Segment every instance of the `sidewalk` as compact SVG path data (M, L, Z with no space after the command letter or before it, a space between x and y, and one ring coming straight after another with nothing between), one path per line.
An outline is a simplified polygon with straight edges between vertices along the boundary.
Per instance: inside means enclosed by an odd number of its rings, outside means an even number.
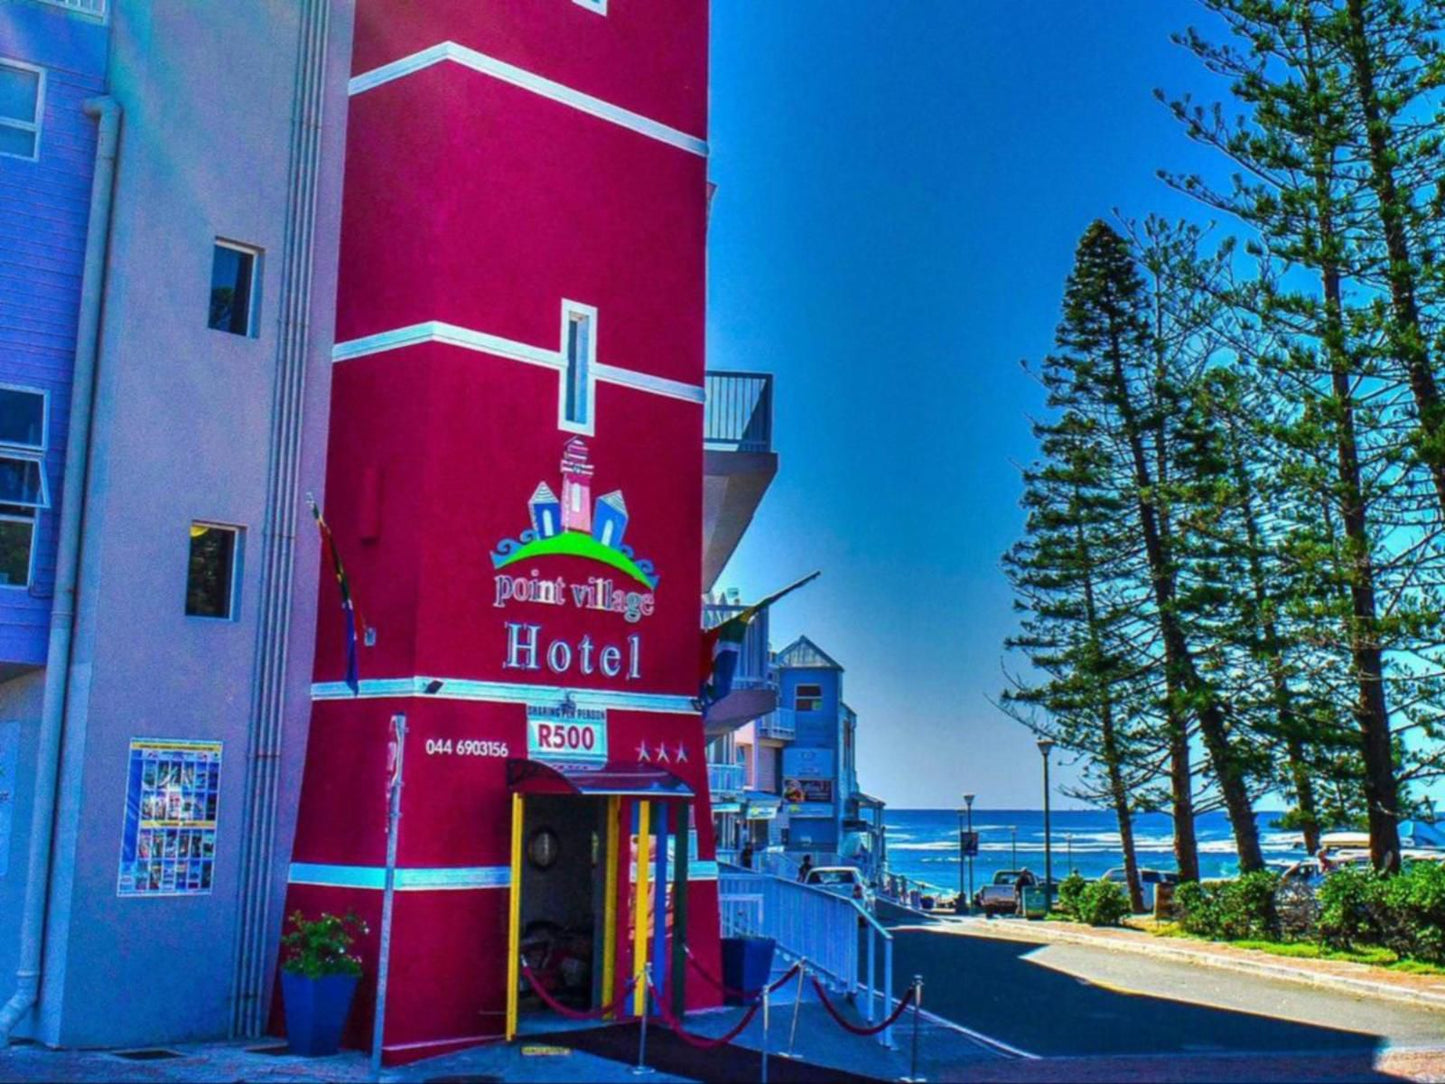
M950 917L927 923L927 927L936 932L1022 941L1035 944L1066 943L1091 945L1292 982L1308 984L1358 996L1395 1000L1426 1008L1445 1010L1445 977L1413 974L1347 961L1279 957L1256 950L1239 948L1230 944L1175 937L1162 937L1131 928L1096 928L1070 922Z

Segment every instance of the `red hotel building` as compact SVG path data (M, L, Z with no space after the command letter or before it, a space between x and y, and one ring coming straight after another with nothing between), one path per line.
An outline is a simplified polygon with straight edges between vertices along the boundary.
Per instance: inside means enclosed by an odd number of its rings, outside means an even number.
M702 530L708 12L705 0L358 0L353 58L325 509L373 643L361 649L359 696L342 683L346 658L336 584L322 584L314 702L286 910L356 912L369 921L365 977L347 1039L368 1044L386 847L387 750L393 714L408 720L385 1055L393 1063L513 1033L529 1003L515 963L526 946L547 938L573 945L555 987L581 1007L610 1003L647 962L670 1003L709 1004L714 994L684 977L683 941L713 975L719 971L716 874L701 720L697 712Z

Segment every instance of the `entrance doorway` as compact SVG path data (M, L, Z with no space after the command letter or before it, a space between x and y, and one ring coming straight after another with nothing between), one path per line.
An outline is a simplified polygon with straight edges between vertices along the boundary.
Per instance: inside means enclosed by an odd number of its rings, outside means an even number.
M572 1009L587 1010L604 1004L604 961L608 959L608 799L567 795L539 795L528 797L523 807L520 894L518 923L520 959L550 997ZM546 1010L547 1005L524 974L518 987L518 1010L522 1015Z

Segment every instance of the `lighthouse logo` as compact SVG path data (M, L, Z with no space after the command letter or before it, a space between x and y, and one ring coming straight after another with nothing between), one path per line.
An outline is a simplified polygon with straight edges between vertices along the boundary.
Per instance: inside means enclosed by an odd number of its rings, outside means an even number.
M560 466L560 496L544 481L539 483L529 501L531 527L514 539L506 539L497 545L490 558L497 571L520 562L556 555L579 557L603 564L650 589L657 586L658 576L651 561L639 558L623 540L630 520L622 491L615 490L593 499L591 493L594 466L589 462L587 445L578 437L565 444Z

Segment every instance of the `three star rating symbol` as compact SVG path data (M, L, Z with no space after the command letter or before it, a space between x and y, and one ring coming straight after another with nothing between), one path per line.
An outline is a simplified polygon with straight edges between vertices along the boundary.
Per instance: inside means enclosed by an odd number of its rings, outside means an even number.
M684 746L680 741L677 745L675 754L670 755L665 743L659 743L655 752L650 751L647 744L644 740L637 748L637 758L639 763L665 763L674 762L679 764L686 763L689 759Z

